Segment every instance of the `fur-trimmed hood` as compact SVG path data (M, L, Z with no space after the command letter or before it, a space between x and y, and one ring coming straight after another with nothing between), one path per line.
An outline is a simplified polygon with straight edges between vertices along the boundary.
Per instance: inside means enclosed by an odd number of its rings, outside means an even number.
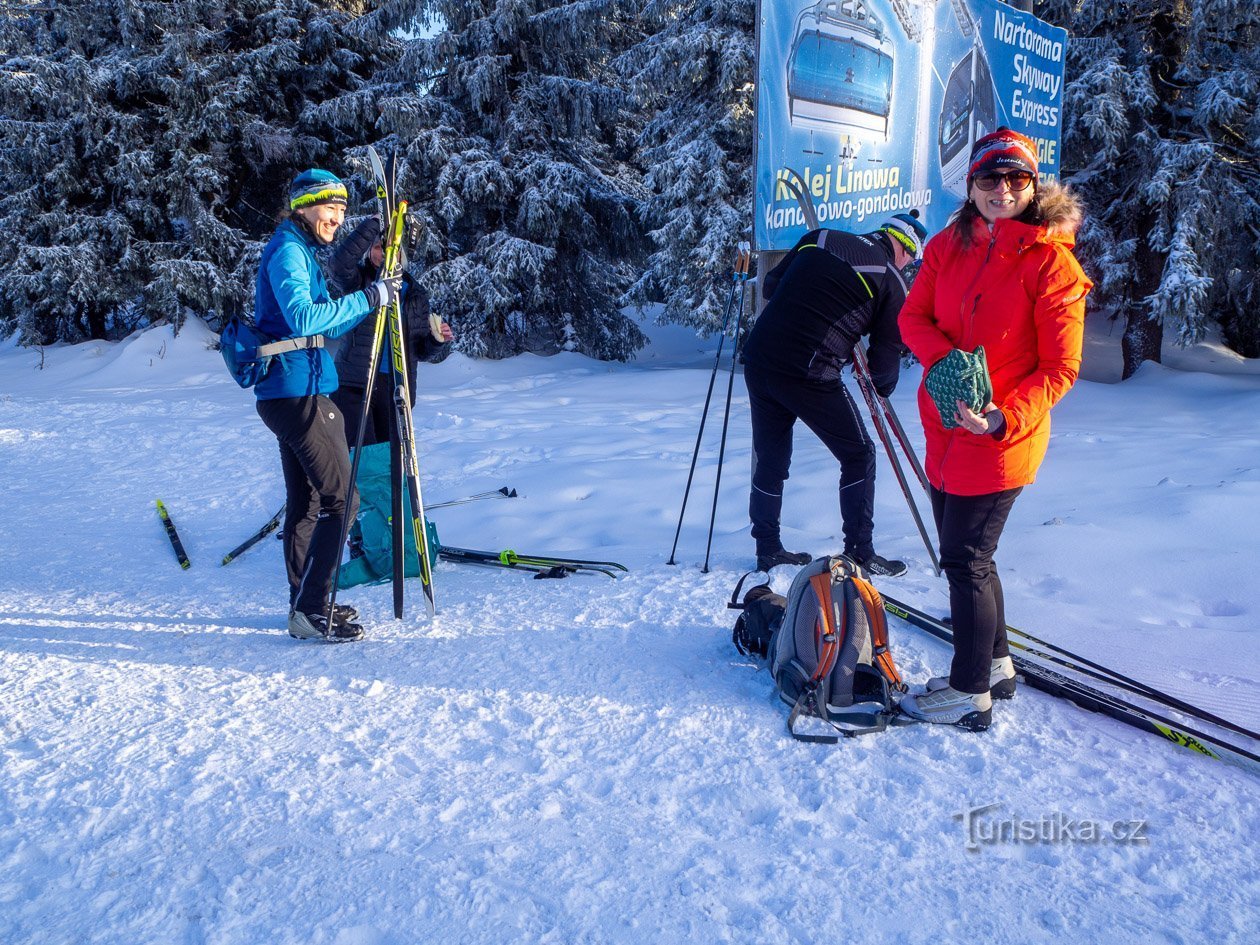
M1045 220L1044 225L1051 236L1065 236L1073 240L1083 220L1084 208L1079 198L1069 187L1055 180L1039 185L1039 200Z

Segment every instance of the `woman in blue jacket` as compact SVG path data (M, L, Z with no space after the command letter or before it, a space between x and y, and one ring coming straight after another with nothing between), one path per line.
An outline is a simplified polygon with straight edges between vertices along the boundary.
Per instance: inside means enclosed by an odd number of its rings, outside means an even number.
M346 515L356 514L358 497L350 489L350 462L346 449L342 413L328 396L339 386L336 370L322 340L349 332L373 311L397 297L401 279L380 279L363 290L332 301L314 251L331 243L343 221L349 194L343 182L330 172L312 169L300 173L289 188L289 212L263 251L256 286L255 322L260 331L276 340L309 339L310 346L276 356L265 378L256 385L258 415L278 439L286 490L284 553L290 591L289 634L295 638L345 642L363 638L355 609L338 604L329 627L326 614L333 573L340 560L340 536Z

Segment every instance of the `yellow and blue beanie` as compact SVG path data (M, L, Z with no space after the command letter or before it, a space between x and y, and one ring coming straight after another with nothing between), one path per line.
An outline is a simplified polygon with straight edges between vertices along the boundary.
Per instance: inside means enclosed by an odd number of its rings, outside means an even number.
M348 191L342 180L330 172L319 169L309 169L296 176L289 188L289 205L291 210L327 203L344 205L348 205Z
M879 231L888 234L890 238L897 240L914 259L920 259L929 233L919 218L919 210L912 210L908 213L895 214L880 227Z

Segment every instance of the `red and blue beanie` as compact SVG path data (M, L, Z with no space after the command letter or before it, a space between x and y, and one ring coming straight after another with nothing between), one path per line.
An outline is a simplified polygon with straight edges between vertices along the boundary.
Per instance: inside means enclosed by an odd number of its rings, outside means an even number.
M328 203L348 205L348 191L342 180L330 172L318 169L309 169L298 175L290 185L288 194L290 209L295 210L305 207Z
M1005 127L1001 128L979 139L972 150L967 178L968 182L978 174L1006 170L1024 170L1036 176L1038 172L1037 146L1031 138Z

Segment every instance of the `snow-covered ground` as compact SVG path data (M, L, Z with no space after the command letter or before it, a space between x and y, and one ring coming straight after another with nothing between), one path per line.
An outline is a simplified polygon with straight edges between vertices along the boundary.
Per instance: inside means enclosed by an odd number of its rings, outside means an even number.
M749 448L746 394L737 380L711 573L701 573L719 426L711 423L676 567L666 565L715 343L667 328L635 363L613 366L570 355L483 363L457 356L423 371L417 415L428 502L510 485L521 495L434 513L447 544L620 559L632 573L535 582L528 575L440 563L435 574L440 613L430 621L413 581L406 619L393 621L388 586L345 592L369 624L368 641L336 648L288 639L280 546L270 539L227 568L217 562L283 503L275 444L195 323L177 336L158 328L118 343L51 348L44 354L0 344L0 481L5 482L0 574L0 942L374 945L414 943L785 943L978 941L1151 943L1250 942L1260 940L1259 778L1027 689L995 709L995 726L982 735L920 725L826 747L791 742L767 675L733 650L725 601L753 551L746 527ZM1000 554L1011 622L1253 727L1260 727L1260 376L1250 370L1211 374L1150 365L1124 385L1084 380L1055 413L1055 437L1041 480L1018 500ZM839 549L834 461L802 430L785 507L787 546L821 553ZM946 600L882 457L876 526L879 551L909 559L911 573L882 587L939 614ZM893 620L893 651L912 682L947 666L945 646ZM1077 824L1075 840L983 843L999 821L1041 822L1059 813ZM1144 822L1145 843L1083 842L1082 823ZM194 564L181 572L153 508L166 501ZM914 371L908 371L893 400L915 439ZM978 830L969 836L959 815L989 803Z

